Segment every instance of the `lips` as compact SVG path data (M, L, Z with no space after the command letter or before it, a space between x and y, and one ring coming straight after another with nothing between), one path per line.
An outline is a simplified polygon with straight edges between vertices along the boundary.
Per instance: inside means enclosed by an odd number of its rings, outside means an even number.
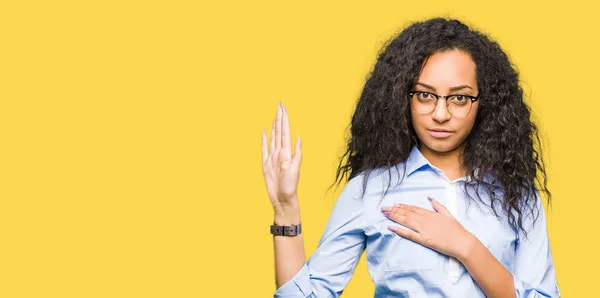
M429 130L431 136L438 139L444 139L450 137L453 133L454 132L442 129L433 129Z

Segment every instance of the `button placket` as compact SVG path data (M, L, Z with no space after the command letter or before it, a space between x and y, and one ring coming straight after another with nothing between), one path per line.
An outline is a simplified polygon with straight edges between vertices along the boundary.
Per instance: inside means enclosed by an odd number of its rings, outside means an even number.
M448 182L446 189L446 196L447 200L446 203L446 207L451 214L457 219L459 219L457 216L458 212L457 203L456 188L455 190L456 184L454 183ZM459 261L455 257L447 256L447 266L448 276L447 276L452 283L456 283L461 275L461 266Z

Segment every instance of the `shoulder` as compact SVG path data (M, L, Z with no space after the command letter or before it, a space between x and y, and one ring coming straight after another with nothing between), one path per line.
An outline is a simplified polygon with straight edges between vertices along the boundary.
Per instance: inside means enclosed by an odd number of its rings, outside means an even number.
M364 195L375 193L380 193L382 189L390 182L402 177L404 173L403 170L405 166L405 162L397 164L390 167L380 167L372 169L368 171L363 171L351 178L346 185L344 189L344 192L356 194L360 197L364 189Z

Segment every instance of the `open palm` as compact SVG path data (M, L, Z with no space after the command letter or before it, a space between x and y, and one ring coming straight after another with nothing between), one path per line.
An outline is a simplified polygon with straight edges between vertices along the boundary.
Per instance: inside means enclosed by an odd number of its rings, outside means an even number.
M266 132L263 129L262 144L262 167L268 194L272 204L276 212L283 212L288 206L297 207L297 191L301 161L302 160L301 143L299 136L297 137L294 156L292 154L289 119L286 108L279 103L276 116L273 122L270 141L270 148L268 148Z

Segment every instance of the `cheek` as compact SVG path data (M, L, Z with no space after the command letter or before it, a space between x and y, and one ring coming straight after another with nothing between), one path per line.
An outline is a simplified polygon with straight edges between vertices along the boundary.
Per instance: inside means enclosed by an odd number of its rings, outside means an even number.
M468 117L470 118L461 119L461 123L458 123L457 127L460 132L459 135L460 139L465 139L471 132L473 128L475 120L475 117Z
M470 114L469 114L467 118L464 119L464 125L463 123L466 132L469 133L470 133L474 125L477 113L478 107L479 106L474 106L474 109L472 109Z
M462 138L466 138L470 133L472 131L473 125L474 122L470 121L464 121L460 126L461 136Z
M418 134L422 129L424 126L424 122L423 115L417 114L411 107L411 122L414 129Z

